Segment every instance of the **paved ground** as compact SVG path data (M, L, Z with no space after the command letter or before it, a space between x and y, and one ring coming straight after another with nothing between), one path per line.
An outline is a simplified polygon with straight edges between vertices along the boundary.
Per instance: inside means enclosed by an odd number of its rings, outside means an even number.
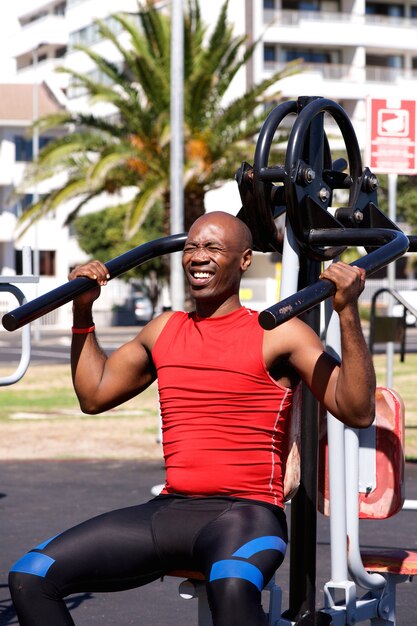
M132 504L150 498L150 488L163 480L163 471L159 462L49 462L20 462L0 463L0 626L17 625L7 588L7 571L11 564L28 549L69 526L108 509ZM141 589L116 594L88 594L74 597L69 601L77 626L149 626L155 624L167 626L191 626L196 623L196 602L182 600L177 594L178 580L168 577L164 582L158 582ZM393 518L380 522L362 522L361 542L364 547L400 547L417 550L417 511L402 511ZM319 515L317 550L317 607L322 606L322 586L330 575L328 520ZM417 582L398 586L398 626L415 626L417 609ZM406 499L417 499L417 465L408 463L406 473ZM283 607L287 607L289 570L289 558L280 569L279 580L284 592Z

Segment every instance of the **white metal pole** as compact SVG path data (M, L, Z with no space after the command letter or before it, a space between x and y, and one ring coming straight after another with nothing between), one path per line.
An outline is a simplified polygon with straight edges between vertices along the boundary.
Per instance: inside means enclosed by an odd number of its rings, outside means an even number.
M330 538L331 560L331 583L342 583L348 580L346 514L346 485L345 478L346 474L345 457L344 424L328 412L327 417L329 481L330 505ZM335 358L340 358L341 352L341 342L339 318L337 313L329 311L329 300L325 305L327 310L326 321L327 325L326 334L326 348Z
M32 62L34 70L34 79L32 87L32 123L34 124L32 138L32 159L34 163L37 161L39 152L39 130L36 124L39 118L39 93L38 70L38 50L36 47L32 53ZM37 222L34 223L35 235L34 258L34 274L39 276L39 252L37 238ZM38 200L37 186L35 182L35 187L33 195L33 201L35 204Z
M183 10L182 0L171 0L171 144L170 167L170 183L171 217L170 230L172 235L184 232L184 201L183 178L183 143L184 75ZM174 310L182 310L184 306L184 281L181 260L181 252L171 254L170 275L171 297L171 305Z
M38 65L38 60L39 46L32 51L32 62L34 70L34 77L32 89L32 120L33 124L32 145L32 162L37 163L39 152L39 130L37 124L39 117L39 88ZM38 220L35 220L33 227L34 231L33 260L33 273L36 277L40 275L40 256L38 236L39 232ZM34 336L37 341L40 339L40 318L34 321ZM39 196L36 181L34 184L33 203L37 203ZM38 286L36 283L35 290L35 296L38 296Z
M398 175L394 173L390 173L388 176L388 198L389 218L392 222L396 223L396 208L397 186ZM394 342L388 342L386 346L386 359L387 363L386 368L386 386L391 389L393 385L393 372L394 350ZM388 286L391 290L395 288L395 262L391 262L387 267ZM392 317L393 313L393 299L389 294L388 312L388 316Z
M281 300L293 294L297 291L298 283L299 269L300 265L299 260L299 247L288 219L287 218L285 227L282 260L282 264L280 290L280 300Z

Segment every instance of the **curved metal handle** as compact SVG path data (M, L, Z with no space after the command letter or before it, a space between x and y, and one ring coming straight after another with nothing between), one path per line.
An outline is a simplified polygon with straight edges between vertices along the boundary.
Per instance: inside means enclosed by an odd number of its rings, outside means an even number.
M280 104L271 111L260 129L256 146L254 158L254 175L259 180L269 180L270 169L274 170L276 168L268 168L268 163L272 142L276 131L283 120L291 113L297 114L297 101L289 101ZM281 172L274 171L273 180L276 180L277 173ZM260 188L260 193L263 191Z
M20 380L24 375L29 367L31 356L31 331L29 326L28 326L22 330L21 337L21 353L19 362L16 368L12 374L0 378L0 386L5 386L14 384ZM8 283L0 284L0 292L8 292L14 295L20 305L23 305L26 301L25 295L16 285ZM36 280L34 276L32 280Z
M94 280L84 277L79 277L5 314L2 319L2 324L6 330L13 331L69 302L79 295L87 291L97 284ZM105 263L110 275L110 279L117 277L129 270L142 264L147 261L162 255L182 250L187 236L186 234L178 234L157 239L139 246Z
M330 230L311 231L309 237L312 244L331 245L337 244L346 245L378 245L382 246L350 264L365 269L368 276L403 255L408 250L409 242L408 237L401 231L385 229L328 229ZM326 279L322 279L264 310L259 315L259 324L266 330L271 330L286 321L306 311L335 293L335 284Z
M339 246L332 250L326 243L324 249L314 248L308 240L308 233L311 228L336 228L344 226L327 210L332 206L333 191L337 188L350 188L349 197L349 204L353 203L362 175L362 165L360 149L353 127L346 113L340 105L327 98L309 98L294 123L288 141L285 162L285 169L287 176L284 182L287 211L287 216L301 250L310 258L322 261L337 257L344 250ZM348 159L349 175L338 179L331 160L329 141L324 128L324 113L332 117L340 129L345 145Z

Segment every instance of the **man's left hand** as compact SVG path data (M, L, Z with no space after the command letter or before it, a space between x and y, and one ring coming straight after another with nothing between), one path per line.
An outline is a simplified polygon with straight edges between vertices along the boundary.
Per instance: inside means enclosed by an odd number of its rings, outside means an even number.
M335 311L339 313L349 305L356 305L358 299L364 288L366 273L364 269L339 261L333 263L324 271L320 274L320 278L324 278L333 282L336 287L336 292L333 298L333 306Z

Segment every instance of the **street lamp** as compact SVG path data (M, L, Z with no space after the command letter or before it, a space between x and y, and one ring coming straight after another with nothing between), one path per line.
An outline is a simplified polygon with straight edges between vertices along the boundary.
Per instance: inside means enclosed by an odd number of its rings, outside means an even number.
M172 0L171 5L171 60L170 64L171 80L171 125L170 176L170 200L171 216L170 229L171 234L183 233L184 227L184 217L183 164L183 128L184 74L183 11L182 0ZM172 253L171 258L170 269L171 305L174 310L184 310L184 281L181 260L181 253Z
M42 44L39 44L32 52L32 65L34 69L34 77L32 87L32 159L34 163L37 161L39 152L39 130L37 124L39 117L39 93L38 70L38 58L39 50ZM39 275L40 266L39 259L38 237L37 222L35 220L34 229L34 236L35 240L34 251L34 266L33 271L35 275ZM35 185L33 196L33 203L37 202L39 198L37 190L37 182Z
M37 161L39 153L39 129L37 125L39 117L39 86L38 73L39 51L45 43L41 42L32 50L32 66L34 70L34 77L32 85L32 159L34 163ZM33 261L33 273L36 277L40 275L40 256L38 236L38 222L36 219L33 226L34 232ZM40 339L40 320L36 320L34 325L35 337L36 341ZM37 188L37 182L34 183L33 204L39 201L39 196ZM37 282L34 290L38 291Z

